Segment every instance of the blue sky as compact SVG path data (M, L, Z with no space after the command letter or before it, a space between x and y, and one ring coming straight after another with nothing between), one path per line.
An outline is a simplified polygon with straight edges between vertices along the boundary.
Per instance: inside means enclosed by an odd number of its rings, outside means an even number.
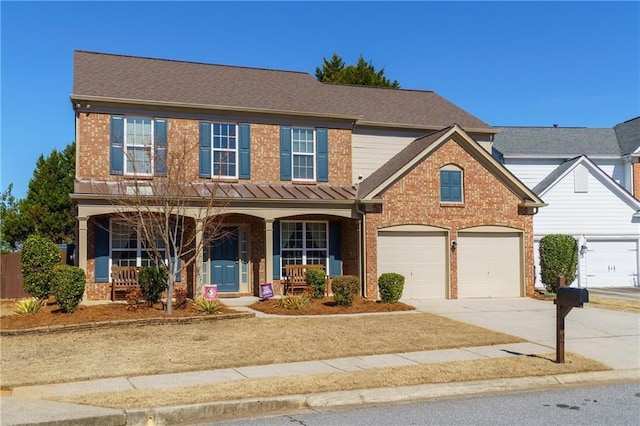
M348 63L354 63L361 54L406 89L432 90L491 125L573 126L608 127L640 115L640 3L632 2L233 2L1 2L1 111L0 190L14 182L13 195L24 197L38 155L61 149L74 140L74 119L69 96L72 92L73 50L83 50L221 64L313 72L323 59L337 52Z

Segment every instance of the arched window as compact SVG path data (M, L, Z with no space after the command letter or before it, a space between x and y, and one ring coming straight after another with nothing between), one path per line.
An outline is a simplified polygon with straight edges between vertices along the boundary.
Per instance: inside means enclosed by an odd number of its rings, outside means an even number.
M459 203L463 202L463 182L462 169L454 165L450 164L442 167L440 170L440 198L441 202L446 202Z

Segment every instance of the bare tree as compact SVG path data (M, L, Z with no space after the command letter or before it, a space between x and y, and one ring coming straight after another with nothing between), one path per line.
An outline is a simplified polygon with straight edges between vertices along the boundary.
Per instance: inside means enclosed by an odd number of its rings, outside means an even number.
M166 290L167 294L166 314L171 315L173 310L172 301L176 280L181 272L198 265L197 260L202 258L203 250L216 240L229 237L222 229L223 212L228 200L220 185L214 182L201 183L195 182L194 161L197 166L199 143L182 136L181 140L166 141L165 150L155 148L149 142L142 153L134 151L122 155L133 175L140 170L147 172L156 171L155 176L147 178L121 179L105 183L104 190L116 211L115 216L120 224L135 231L141 242L142 248L155 266L166 268L167 276ZM196 269L196 278L200 272Z

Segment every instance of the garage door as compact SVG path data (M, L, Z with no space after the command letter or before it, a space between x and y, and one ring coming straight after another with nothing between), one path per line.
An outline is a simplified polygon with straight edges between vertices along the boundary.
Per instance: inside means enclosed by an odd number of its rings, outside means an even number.
M401 274L405 277L405 282L403 294L403 298L437 298L442 299L446 297L446 237L444 232L387 232L379 232L378 238L377 261L377 268L378 276L386 272L393 272Z
M624 286L632 286L637 285L637 249L635 241L619 241L614 240L604 241L599 241L587 240L586 265L586 287L593 287Z
M519 233L459 233L457 251L458 273L458 298L484 297L519 297L521 293L521 249Z

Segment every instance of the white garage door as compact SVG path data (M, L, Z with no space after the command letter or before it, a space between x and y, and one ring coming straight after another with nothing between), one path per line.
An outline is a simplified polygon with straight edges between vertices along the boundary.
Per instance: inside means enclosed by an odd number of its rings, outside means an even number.
M487 297L521 297L521 249L519 233L459 233L457 251L458 273L458 298Z
M446 297L446 240L445 233L433 232L380 232L378 236L377 261L377 269L378 277L384 272L393 272L401 274L406 278L402 298L438 298L442 299Z
M637 249L635 241L599 241L587 240L586 265L586 287L630 286L637 285Z

